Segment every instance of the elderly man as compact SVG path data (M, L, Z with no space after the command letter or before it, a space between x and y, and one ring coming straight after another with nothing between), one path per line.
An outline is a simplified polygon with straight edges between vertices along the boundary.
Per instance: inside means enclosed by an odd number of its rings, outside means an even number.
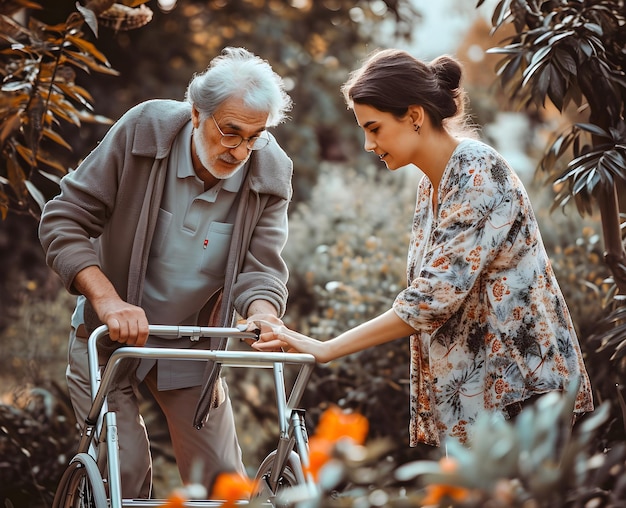
M159 345L159 338L148 336L148 324L232 326L235 312L249 318L257 314L282 317L286 306L288 270L281 256L287 236L287 209L291 195L292 162L266 129L283 121L292 104L282 81L267 62L241 48L226 48L203 73L193 76L186 93L186 101L151 100L134 107L121 117L79 167L61 180L61 193L44 207L39 234L49 264L60 276L69 292L79 295L71 323L67 377L69 390L78 421L83 423L90 406L86 337L101 323L108 325L111 349L121 345ZM244 471L226 382L221 378L216 384L212 414L199 432L191 428L206 371L206 362L145 360L120 380L108 397L109 407L117 413L121 461L123 498L151 496L151 462L148 437L138 408L137 382L144 382L167 418L178 467L184 482L191 481L192 466L200 461L206 488L220 469ZM168 340L172 347L186 347Z

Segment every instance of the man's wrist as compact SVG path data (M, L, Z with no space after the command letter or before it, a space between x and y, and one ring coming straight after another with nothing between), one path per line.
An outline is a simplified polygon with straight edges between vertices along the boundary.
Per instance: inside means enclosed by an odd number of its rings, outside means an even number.
M256 314L265 314L272 315L278 318L278 312L276 308L273 304L268 301L264 300L255 300L249 305L247 313L249 317Z

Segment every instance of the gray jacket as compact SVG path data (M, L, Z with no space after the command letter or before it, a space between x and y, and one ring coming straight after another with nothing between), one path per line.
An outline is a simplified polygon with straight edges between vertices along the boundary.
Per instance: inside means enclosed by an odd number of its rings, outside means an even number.
M169 100L150 100L132 108L115 123L100 143L77 168L61 179L61 193L46 204L41 219L39 233L48 265L59 275L69 292L76 294L73 282L77 273L88 266L98 266L111 281L121 297L131 304L140 305L149 252L163 192L168 159L173 141L180 130L191 118L191 109L188 103ZM253 152L249 161L248 175L242 185L240 205L234 228L227 273L236 269L231 293L222 299L222 308L213 309L216 299L212 298L201 314L203 320L216 311L218 318L213 324L231 326L233 318L233 307L244 317L251 302L260 299L272 302L282 317L286 307L288 270L281 254L287 239L287 211L292 192L292 162L272 137L271 143L261 151ZM85 312L85 323L89 332L100 324L91 307L88 303Z

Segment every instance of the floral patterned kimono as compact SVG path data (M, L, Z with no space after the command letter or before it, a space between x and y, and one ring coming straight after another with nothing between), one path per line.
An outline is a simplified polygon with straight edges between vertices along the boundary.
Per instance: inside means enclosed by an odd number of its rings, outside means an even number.
M443 174L437 197L428 178L424 176L419 185L407 268L408 288L399 294L394 303L394 311L417 331L411 338L411 409L410 438L412 447L421 442L438 446L447 435L466 442L472 425L480 414L486 411L501 412L505 406L545 392L564 389L572 382L581 382L574 412L581 413L593 410L591 387L570 315L547 256L529 199L520 180L496 151L480 141L464 139L456 148Z

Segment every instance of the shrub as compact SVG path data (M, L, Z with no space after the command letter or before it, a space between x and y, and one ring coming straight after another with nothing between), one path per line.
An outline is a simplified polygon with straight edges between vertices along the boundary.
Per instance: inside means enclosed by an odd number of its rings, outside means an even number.
M357 170L336 164L328 164L321 167L317 186L312 190L310 202L300 204L291 214L289 241L285 250L285 257L290 269L290 299L285 320L287 325L322 340L328 339L389 309L399 291L406 286L406 257L414 209L417 179L420 173L414 168L391 173L378 167L368 167ZM314 423L330 403L357 410L369 419L373 436L394 436L398 455L412 453L408 446L409 396L409 341L401 339L316 367L303 403L309 413L310 421Z
M386 445L379 440L369 440L364 447L339 439L317 474L318 493L307 506L368 508L379 506L399 507L420 506L454 508L566 508L599 506L610 507L623 506L626 499L626 448L623 443L601 453L591 453L589 445L609 415L607 403L577 424L572 433L571 420L576 391L575 387L567 394L553 392L545 395L521 413L513 423L486 413L479 419L466 447L451 438L446 441L447 456L437 460L418 460L399 465L385 459Z
M76 447L78 439L78 433L75 428L75 420L69 400L62 389L54 383L48 383L46 387L27 387L14 392L8 403L0 403L0 501L11 500L6 506L27 507L50 506L57 483Z

